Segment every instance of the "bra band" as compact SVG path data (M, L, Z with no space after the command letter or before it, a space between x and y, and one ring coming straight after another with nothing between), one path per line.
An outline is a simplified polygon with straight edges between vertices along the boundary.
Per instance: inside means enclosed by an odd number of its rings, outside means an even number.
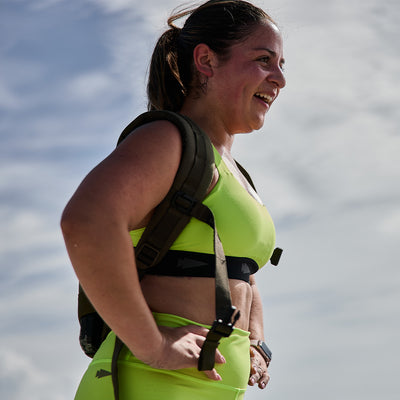
M215 277L215 255L202 253L183 251L169 250L160 263L146 270L146 274L154 275L171 276L200 277ZM237 279L249 282L250 275L258 271L259 267L255 261L249 258L241 257L225 256L227 264L228 275L229 279Z

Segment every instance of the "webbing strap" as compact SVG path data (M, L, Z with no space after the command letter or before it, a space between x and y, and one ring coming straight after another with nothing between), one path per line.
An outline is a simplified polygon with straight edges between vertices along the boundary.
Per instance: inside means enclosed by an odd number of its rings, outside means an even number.
M198 363L198 370L202 371L207 370L213 370L215 363L215 352L222 337L227 337L232 333L234 324L240 316L240 310L235 313L236 309L232 305L226 261L222 244L217 231L214 217L211 210L202 204L195 211L193 216L205 222L213 228L214 232L215 273L215 297L216 319L208 333L205 341L203 344Z
M172 186L164 199L156 208L136 248L135 252L138 269L146 269L155 265L161 260L190 219L192 215L192 209L204 199L213 176L214 157L212 145L207 135L195 124L188 118L182 115L167 111L151 111L141 115L125 128L118 141L120 143L135 129L143 124L158 120L166 120L173 123L179 130L182 140L182 152L180 164Z
M116 336L114 349L112 357L111 367L112 383L113 383L114 397L115 400L119 400L119 388L118 367L118 359L121 351L123 347L123 342L117 337Z

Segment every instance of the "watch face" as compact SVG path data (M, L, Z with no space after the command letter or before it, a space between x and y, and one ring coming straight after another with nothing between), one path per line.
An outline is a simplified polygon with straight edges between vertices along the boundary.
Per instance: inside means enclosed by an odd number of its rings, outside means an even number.
M271 351L265 343L265 342L260 341L259 344L259 346L263 352L269 359L270 361L272 358L272 353Z

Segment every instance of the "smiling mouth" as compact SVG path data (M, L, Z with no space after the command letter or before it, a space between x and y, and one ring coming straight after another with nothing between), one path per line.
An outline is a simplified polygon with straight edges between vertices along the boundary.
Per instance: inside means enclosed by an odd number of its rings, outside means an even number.
M269 105L273 102L274 98L273 97L263 93L257 92L254 96L258 98L264 102Z

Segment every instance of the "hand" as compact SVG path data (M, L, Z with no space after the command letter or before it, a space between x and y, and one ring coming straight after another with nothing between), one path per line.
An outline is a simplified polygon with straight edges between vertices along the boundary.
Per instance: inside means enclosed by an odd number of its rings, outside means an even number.
M197 367L201 349L205 340L209 330L203 327L195 325L190 325L174 328L158 326L163 338L163 343L161 349L158 353L155 360L146 363L154 368L174 370L176 369ZM222 379L215 369L208 371L203 371L208 378L217 381ZM227 362L217 348L215 358L216 363L221 364Z
M257 382L260 389L264 389L268 383L270 379L266 363L264 359L254 347L250 347L250 353L251 367L250 376L248 384L253 387Z

